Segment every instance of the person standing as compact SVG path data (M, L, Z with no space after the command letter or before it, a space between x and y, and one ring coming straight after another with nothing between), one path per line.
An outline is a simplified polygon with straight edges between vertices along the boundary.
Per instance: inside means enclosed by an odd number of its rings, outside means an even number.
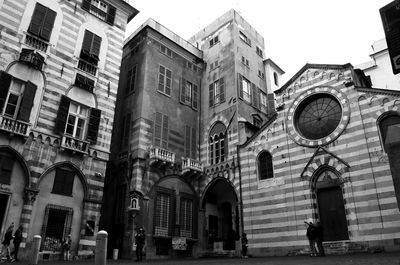
M70 249L72 241L71 236L72 235L68 235L68 237L64 240L63 240L62 244L63 254L63 258L65 261L69 261L70 259Z
M315 223L315 240L317 245L318 251L318 256L325 256L325 254L323 244L323 228L319 221Z
M310 256L313 257L317 256L317 252L315 247L316 239L316 229L312 221L312 220L308 219L310 220L306 220L305 223L307 226L307 228L306 235L309 241L310 249L311 253Z
M136 261L142 261L143 255L143 250L145 243L145 233L143 228L139 228L139 229L135 236L136 250L136 257L137 257Z
M11 240L13 239L13 235L14 223L10 223L12 224L8 227L4 236L4 240L2 241L3 247L2 252L2 256L6 255L7 260L11 260L10 245ZM5 252L7 253L4 253Z
M22 236L23 228L21 224L16 231L15 230L14 237L13 241L14 249L11 254L13 257L13 261L18 261L18 255L20 244L22 241Z
M241 243L242 245L242 258L246 258L248 257L247 255L247 251L248 245L247 247L248 242L247 235L246 233L242 233Z

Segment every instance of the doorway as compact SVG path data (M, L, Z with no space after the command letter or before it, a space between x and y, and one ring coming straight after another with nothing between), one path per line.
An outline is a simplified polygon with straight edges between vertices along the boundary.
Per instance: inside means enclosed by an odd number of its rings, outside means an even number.
M9 195L5 194L0 194L0 230L3 224L6 211L7 208Z
M319 177L316 184L317 192L317 201L319 213L319 219L323 228L324 234L324 241L333 241L348 240L349 238L343 196L338 176L333 172L329 170L325 170Z

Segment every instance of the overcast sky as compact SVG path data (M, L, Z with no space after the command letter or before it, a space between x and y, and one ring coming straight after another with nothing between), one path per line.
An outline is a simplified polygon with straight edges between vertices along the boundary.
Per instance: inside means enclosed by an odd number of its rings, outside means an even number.
M371 45L376 41L385 37L379 12L380 8L391 2L391 0L255 0L202 0L198 1L180 0L133 0L134 7L141 12L128 24L126 36L130 35L150 17L186 40L193 35L232 8L239 12L244 19L248 22L265 38L265 58L270 58L286 72L283 79L288 80L307 63L342 64L349 63L356 65L370 60L369 56L372 52Z

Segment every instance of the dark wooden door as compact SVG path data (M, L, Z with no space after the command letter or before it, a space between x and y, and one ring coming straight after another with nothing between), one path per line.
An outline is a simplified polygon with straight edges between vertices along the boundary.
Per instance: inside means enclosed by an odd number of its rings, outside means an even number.
M1 229L4 219L3 221L5 214L6 209L7 207L8 199L9 195L4 194L0 194L0 227Z
M331 241L348 240L348 230L343 201L343 197L342 193L341 188L337 186L338 187L333 187L321 189L318 190L317 195L320 221L324 231L324 241Z

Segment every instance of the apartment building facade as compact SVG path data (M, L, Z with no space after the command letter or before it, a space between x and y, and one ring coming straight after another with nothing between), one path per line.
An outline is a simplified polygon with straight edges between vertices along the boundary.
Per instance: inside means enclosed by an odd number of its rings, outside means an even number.
M40 258L47 259L58 258L61 252L61 241L70 234L72 238L71 252L73 256L94 255L95 235L98 230L106 165L109 158L111 135L125 28L127 23L139 12L127 1L82 0L78 1L23 0L19 1L0 1L1 42L0 47L0 155L1 159L0 196L0 227L2 236L11 223L23 227L23 240L21 244L20 258L26 258L31 249L34 235L41 235Z
M274 109L272 85L276 85L283 71L271 60L264 58L264 39L235 10L231 10L187 41L151 19L141 26L125 43L118 94L110 166L107 173L104 218L103 226L110 232L109 254L114 249L119 249L122 257L134 256L134 232L139 227L144 228L147 236L146 257L151 258L197 256L216 251L238 255L241 248L237 245L242 231L240 227L239 176L236 145L250 137L268 118L268 112Z

